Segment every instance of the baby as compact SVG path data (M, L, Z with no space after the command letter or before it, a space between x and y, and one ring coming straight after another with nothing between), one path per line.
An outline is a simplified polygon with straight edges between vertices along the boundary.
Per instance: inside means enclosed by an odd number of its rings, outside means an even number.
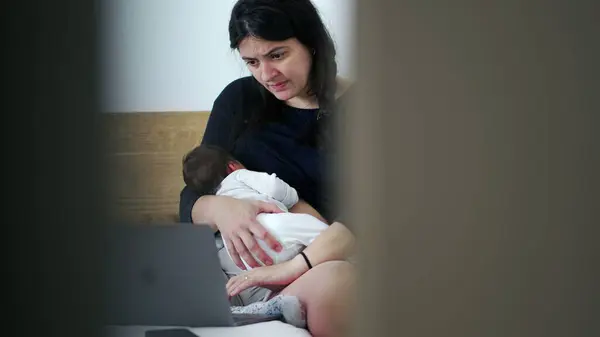
M257 240L258 243L272 259L274 264L292 259L314 240L328 225L310 214L290 213L289 210L299 201L297 191L275 175L248 170L227 152L217 146L202 145L195 148L186 155L183 160L183 175L185 183L201 195L211 194L249 200L258 200L273 203L281 209L284 213L262 213L257 216L257 221L265 227L281 244L282 250L277 252L269 248L263 240ZM236 306L231 309L235 313L266 314L282 314L286 322L301 328L306 327L306 315L297 297L278 295L266 301L256 302L243 307ZM245 260L241 258L248 271L252 269ZM226 245L225 247L230 260L231 255ZM225 272L232 273L231 269Z
M269 248L265 242L261 240L256 241L273 260L274 265L292 259L314 240L329 225L309 214L292 213L288 211L299 201L297 191L275 175L248 170L227 152L218 147L207 145L202 145L195 148L186 155L183 160L183 175L185 183L200 194L211 194L249 200L258 200L273 203L281 209L284 213L262 213L257 216L257 221L265 227L281 244L282 250L277 252ZM253 269L242 259L244 264L248 270Z

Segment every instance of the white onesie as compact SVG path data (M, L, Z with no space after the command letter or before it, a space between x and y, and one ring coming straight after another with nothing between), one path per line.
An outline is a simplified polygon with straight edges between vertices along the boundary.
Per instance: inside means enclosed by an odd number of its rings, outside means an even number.
M299 201L297 191L275 175L243 169L239 169L228 175L222 182L216 194L235 198L265 201L276 205L285 213L262 213L257 216L257 221L281 243L282 249L279 253L269 248L264 241L257 239L258 243L273 260L274 265L289 260L294 257L314 240L328 225L310 214L289 213L289 209ZM241 258L244 264L248 270L253 269ZM229 250L226 251L231 259Z

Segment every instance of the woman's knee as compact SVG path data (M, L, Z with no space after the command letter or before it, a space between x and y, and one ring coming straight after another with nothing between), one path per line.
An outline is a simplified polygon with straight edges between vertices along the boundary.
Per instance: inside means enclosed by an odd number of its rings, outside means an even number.
M354 265L345 261L333 261L331 262L327 262L313 268L315 281L323 285L323 293L321 295L323 299L332 301L331 305L337 306L340 305L346 305L347 302L352 299L355 294L356 273Z
M317 265L282 292L286 294L298 296L306 308L308 328L314 336L329 336L342 335L350 321L351 310L354 306L355 288L355 267L350 263L343 261L333 261Z
M311 270L313 274L312 276L320 282L322 282L329 286L339 287L344 285L351 286L355 281L355 267L351 263L344 261L329 261L316 266Z

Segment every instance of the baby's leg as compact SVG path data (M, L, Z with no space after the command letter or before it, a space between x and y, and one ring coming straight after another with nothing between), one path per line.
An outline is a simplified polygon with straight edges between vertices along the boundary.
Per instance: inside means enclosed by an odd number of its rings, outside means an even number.
M310 244L320 233L329 227L328 225L312 215L297 213L262 213L257 216L257 220L273 235L284 243L294 243L306 246Z
M266 302L257 302L244 306L235 306L231 307L232 313L253 314L282 315L284 318L285 322L300 328L306 328L306 314L302 305L296 296L289 296L279 295Z

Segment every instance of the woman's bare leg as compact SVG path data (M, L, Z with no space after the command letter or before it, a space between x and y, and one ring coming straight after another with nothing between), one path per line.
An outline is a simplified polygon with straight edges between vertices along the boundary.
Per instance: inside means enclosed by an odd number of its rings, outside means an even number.
M308 330L315 337L345 336L347 327L351 320L349 316L354 305L356 293L355 267L347 261L330 261L318 265L307 272L283 290L280 294L297 296L305 307L307 318Z

